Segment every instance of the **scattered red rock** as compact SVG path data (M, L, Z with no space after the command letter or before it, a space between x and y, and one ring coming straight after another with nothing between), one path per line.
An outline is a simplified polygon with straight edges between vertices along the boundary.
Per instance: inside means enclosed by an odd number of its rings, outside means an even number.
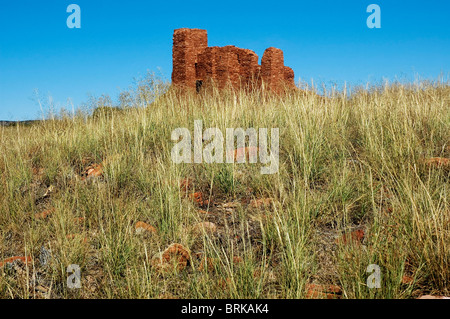
M92 178L101 177L103 174L103 168L102 164L93 164L86 169L86 172L87 178L94 177Z
M54 208L51 208L51 209L44 211L40 213L37 213L34 215L35 219L43 220L47 219L50 215L54 213Z
M342 289L338 286L334 285L327 285L311 284L307 284L305 288L306 288L306 298L311 299L338 299L340 298L342 293Z
M16 257L11 257L6 259L2 261L0 261L0 267L2 267L6 265L7 264L12 263L16 261L20 261L24 263L25 264L31 263L32 261L32 260L31 256L24 256L26 257L20 256L14 256Z
M414 278L413 277L408 275L404 275L403 277L402 275L402 284L409 284L413 282L414 280Z
M430 166L428 167L443 168L450 168L450 159L448 158L434 157L436 158L432 158L426 159L424 161L425 165Z
M336 243L341 244L348 244L351 242L359 244L362 243L363 240L365 236L365 234L364 230L356 230L349 233L345 234L337 239L336 238Z
M151 233L156 234L157 232L156 228L144 222L140 221L138 222L137 222L135 226L135 230L137 234L141 234L147 232Z
M80 179L83 181L87 180L88 179L94 179L103 176L103 164L94 164L96 163L89 165L85 170L82 178ZM87 162L87 161L88 160L84 161Z
M204 199L203 193L199 192L197 192L195 193L189 194L189 198L195 202L200 206L207 206L209 203L209 201Z
M203 194L201 192L197 192L195 193L189 194L189 198L197 203L202 203L203 201Z
M161 272L168 272L173 271L175 267L177 271L181 271L185 269L190 258L190 254L188 250L181 245L176 243L169 246L164 252L156 254L151 261L151 265L156 269Z

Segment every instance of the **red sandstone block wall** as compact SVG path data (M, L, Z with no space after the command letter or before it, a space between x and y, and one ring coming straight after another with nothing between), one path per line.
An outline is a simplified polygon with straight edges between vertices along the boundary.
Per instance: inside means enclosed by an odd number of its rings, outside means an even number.
M255 52L247 49L242 49L231 45L223 47L208 47L206 30L184 28L175 30L173 40L173 61L172 84L190 88L195 88L199 81L202 83L209 80L213 80L217 84L219 88L224 88L230 84L236 89L248 87L250 85L260 86L263 80L267 89L277 92L281 90L285 84L295 88L294 77L294 73L292 69L284 66L284 58L283 53L280 49L274 48L269 48L265 51L262 59L261 66L258 63L258 57Z
M265 84L270 90L278 92L282 90L285 85L291 87L295 87L294 77L294 73L292 69L284 66L284 55L282 50L275 48L271 47L271 48L266 49L263 55L261 63L261 75L262 79Z
M195 88L196 76L196 70L195 65L197 62L197 56L208 47L207 38L207 31L198 29L188 29L184 28L182 29L178 29L174 31L173 42L173 62L172 83L178 85L182 85Z
M258 69L258 57L252 50L241 49L234 46L227 46L223 47L209 47L205 49L203 53L199 54L197 66L197 80L202 80L213 79L218 84L219 88L223 88L230 84L235 88L239 88L248 83L256 73Z

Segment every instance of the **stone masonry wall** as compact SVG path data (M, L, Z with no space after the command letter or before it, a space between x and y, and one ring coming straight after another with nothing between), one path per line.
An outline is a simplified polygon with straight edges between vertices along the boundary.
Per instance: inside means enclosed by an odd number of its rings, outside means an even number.
M195 88L196 80L196 64L198 55L208 47L207 40L207 31L198 29L188 29L184 28L175 30L173 38L173 62L172 83L189 87Z
M259 67L258 56L251 50L243 49L230 45L222 47L208 47L206 30L184 28L175 30L173 38L173 62L172 83L177 86L198 89L209 80L215 81L219 88L225 88L228 84L237 89L249 87L253 85L260 86L262 81L267 89L278 93L284 86L295 87L293 69L284 66L283 52L279 49L269 48L265 51Z
M223 88L230 83L235 89L249 84L253 75L257 73L258 69L258 57L252 50L241 49L234 46L226 46L224 47L208 47L198 56L197 73L197 80L202 81L209 79L214 79L216 82L219 88Z

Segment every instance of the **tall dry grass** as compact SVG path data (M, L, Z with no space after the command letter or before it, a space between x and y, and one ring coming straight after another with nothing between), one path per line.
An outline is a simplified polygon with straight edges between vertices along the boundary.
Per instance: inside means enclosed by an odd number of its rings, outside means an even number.
M177 94L162 83L149 80L121 97L122 109L99 112L94 117L82 112L75 116L61 116L37 125L0 128L0 260L13 256L31 256L33 262L21 268L5 266L0 269L0 297L5 298L160 298L170 296L185 298L305 298L308 283L341 285L343 298L412 298L424 293L450 295L450 241L449 170L443 166L426 166L422 160L433 157L450 158L450 88L448 83L393 84L348 92L331 91L326 99L310 91L289 92L280 96L259 92L212 91L201 94ZM171 131L186 126L192 133L194 120L202 119L204 128L217 127L224 132L227 127L280 128L280 169L276 175L260 175L259 164L173 164L171 160ZM184 198L176 182L187 177L193 179L196 189L211 197L216 205L232 202L237 204L230 214L217 213L216 222L220 227L216 234L194 235L189 229L203 219L195 203ZM151 257L172 243L179 243L214 260L213 269L200 271L194 258L184 271L160 275L150 264ZM82 289L68 289L66 267L76 263L82 268ZM381 270L381 289L368 289L366 268L371 264L379 265ZM79 178L89 163L105 163L103 177L89 181ZM355 229L365 229L363 243L336 244L336 238ZM136 221L145 221L157 229L157 235L137 236L134 230ZM274 198L270 206L256 211L247 205L249 199ZM35 218L35 214L50 209L54 212L45 220ZM43 249L52 255L47 263L42 261ZM244 262L234 263L233 256L240 256ZM48 292L41 294L37 286L43 286ZM412 282L405 282L404 276L412 277Z

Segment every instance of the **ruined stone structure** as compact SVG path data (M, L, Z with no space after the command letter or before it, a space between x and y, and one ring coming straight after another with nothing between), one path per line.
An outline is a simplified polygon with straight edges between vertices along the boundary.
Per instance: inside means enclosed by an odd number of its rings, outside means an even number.
M174 31L173 42L173 62L172 83L177 86L198 89L212 79L221 89L230 84L237 89L259 87L263 82L265 87L274 92L280 92L285 86L295 87L293 69L284 66L283 50L271 47L265 50L260 65L258 63L258 56L251 50L238 48L231 45L223 47L208 47L207 30L191 29L183 28Z

